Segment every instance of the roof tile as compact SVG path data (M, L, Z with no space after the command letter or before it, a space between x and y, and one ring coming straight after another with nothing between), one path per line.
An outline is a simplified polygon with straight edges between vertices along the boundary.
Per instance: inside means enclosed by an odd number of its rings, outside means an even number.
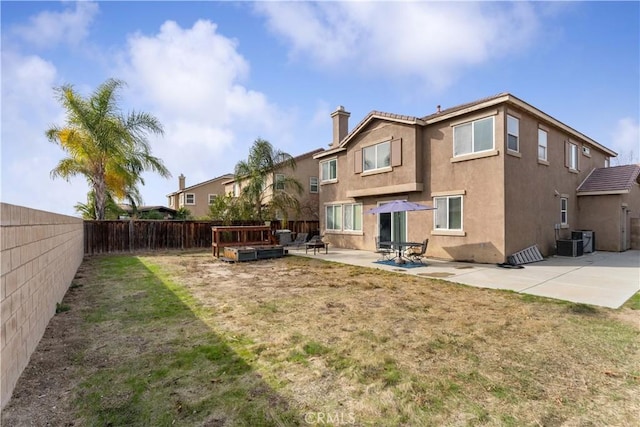
M577 190L579 192L601 192L629 190L638 179L640 175L640 164L627 165L594 169L592 173L584 180Z

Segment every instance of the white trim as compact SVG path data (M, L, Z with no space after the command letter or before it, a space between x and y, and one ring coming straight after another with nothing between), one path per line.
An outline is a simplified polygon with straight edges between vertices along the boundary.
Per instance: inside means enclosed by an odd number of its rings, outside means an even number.
M432 192L431 195L432 198L437 197L447 196L466 195L466 190L453 190L449 191Z
M494 150L489 150L462 155L450 158L450 162L453 163L489 157L496 156L500 154L499 150L492 149Z
M366 176L378 174L383 173L391 172L393 171L393 167L389 166L381 168L368 170L360 173L360 176Z
M196 197L195 193L185 193L184 204L187 205L195 205L196 203ZM189 197L189 196L193 196L193 201L191 202L188 201Z
M491 111L487 111L470 116L451 123L449 125L450 127L454 127L472 122L492 117L498 115L499 111L497 110L493 110ZM494 131L495 129L495 119L494 121Z

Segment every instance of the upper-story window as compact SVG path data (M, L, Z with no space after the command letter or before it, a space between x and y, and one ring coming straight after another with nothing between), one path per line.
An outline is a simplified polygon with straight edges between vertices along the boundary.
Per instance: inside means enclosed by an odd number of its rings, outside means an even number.
M458 156L473 153L491 150L494 148L494 116L463 124L454 127L454 156Z
M235 182L233 184L233 196L235 197L239 197L240 195L240 187L239 183Z
M278 190L284 190L285 188L285 175L283 174L276 174L275 177L275 189Z
M567 144L566 159L566 166L571 170L578 171L578 147L576 144L568 142Z
M337 159L333 159L321 162L321 181L325 182L330 181L335 181L337 178Z
M184 193L180 193L179 198L179 205L180 207L184 206L185 202L185 195Z
M186 193L185 196L185 204L188 205L194 205L195 203L195 194L193 193Z
M547 134L546 130L538 129L538 159L545 161L547 161Z
M606 168L610 167L610 159L609 157L605 157L604 166Z
M370 146L362 149L363 171L367 171L389 167L391 164L391 155L390 140L385 142Z
M319 191L319 186L318 177L310 177L309 186L310 184L310 193L318 193Z
M507 115L507 149L514 151L519 151L519 119L509 115Z
M208 204L211 205L214 203L215 199L217 196L217 194L208 194Z

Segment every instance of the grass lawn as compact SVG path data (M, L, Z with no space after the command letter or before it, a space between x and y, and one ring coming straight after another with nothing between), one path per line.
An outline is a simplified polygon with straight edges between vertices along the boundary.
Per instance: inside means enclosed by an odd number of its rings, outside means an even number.
M640 330L637 317L640 299L637 294L622 310L611 310L500 291L473 288L435 280L291 256L282 259L233 264L219 262L206 253L95 257L85 260L64 302L66 309L55 316L1 419L6 426L39 416L55 425L242 426L337 425L381 426L478 425L494 426L543 426L634 425L640 410ZM39 404L38 393L52 396L58 392L56 411ZM52 357L57 359L50 369L36 364L51 362ZM42 392L43 375L50 388Z

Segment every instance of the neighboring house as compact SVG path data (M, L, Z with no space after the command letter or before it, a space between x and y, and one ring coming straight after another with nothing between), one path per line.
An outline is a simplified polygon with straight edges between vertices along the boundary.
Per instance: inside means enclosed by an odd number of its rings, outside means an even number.
M152 212L157 212L161 214L164 219L174 219L176 215L177 211L174 209L163 206L140 206L136 209L138 215L146 214ZM120 204L119 207L127 213L127 217L133 214L133 209L131 205L125 204ZM123 217L120 218L123 219Z
M321 148L294 157L296 164L295 170L288 167L276 168L267 183L269 186L276 181L276 191L281 191L285 188L279 188L277 182L285 177L295 178L302 184L303 190L301 194L293 193L298 199L300 206L300 212L289 211L288 216L288 220L307 221L318 221L319 203L319 188L318 161L313 157L325 151ZM225 189L225 193L230 193L237 198L241 194L242 186L242 180L236 181L233 176L224 183ZM269 202L271 195L267 193L264 200L265 204Z
M168 194L168 204L170 208L177 210L183 207L189 210L192 216L196 218L206 217L209 213L209 207L212 203L215 197L225 194L223 183L234 177L232 174L226 174L210 180L206 181L187 187L185 185L186 178L182 173L179 177L179 186L178 191Z
M622 242L626 239L614 225L622 209L629 218L640 218L637 182L629 174L624 195L593 194L588 184L597 178L595 173L607 167L615 152L514 96L506 93L447 109L420 118L373 111L349 132L348 125L349 113L340 106L333 114L333 140L329 149L314 156L320 161L320 227L327 241L338 247L374 250L376 235L382 240L419 241L429 238L428 257L481 262L505 262L508 256L536 244L544 255L555 254L556 239L570 237L572 230L590 229L596 233L596 250L625 250L626 242L617 247L609 242ZM367 215L367 210L396 198L434 206L436 210L389 214ZM582 183L586 190L578 191Z

